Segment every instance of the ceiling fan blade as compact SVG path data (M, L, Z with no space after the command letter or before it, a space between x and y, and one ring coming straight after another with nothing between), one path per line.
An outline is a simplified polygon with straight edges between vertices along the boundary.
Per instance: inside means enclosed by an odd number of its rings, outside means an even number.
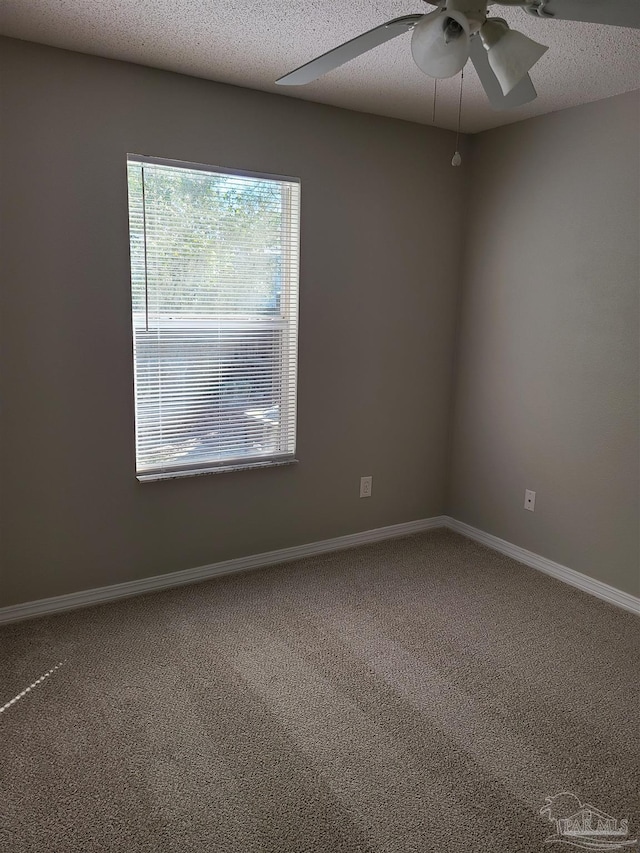
M537 97L537 93L529 75L525 75L522 79L507 95L503 94L499 81L490 66L487 53L479 36L474 36L471 40L471 46L470 57L491 105L495 110L504 110L523 105L532 101Z
M276 83L280 85L302 85L310 82L330 71L372 49L398 36L411 30L424 15L417 14L397 18L370 30L331 50L316 58L278 79Z
M550 17L562 20L568 20L633 28L640 28L640 0L534 0L525 4L526 9L532 14L545 18Z

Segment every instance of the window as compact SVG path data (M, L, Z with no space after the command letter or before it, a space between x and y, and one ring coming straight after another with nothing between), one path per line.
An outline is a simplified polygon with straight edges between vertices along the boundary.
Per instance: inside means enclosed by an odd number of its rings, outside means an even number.
M300 186L296 179L259 175L129 155L128 160L129 212L133 323L137 476L144 480L282 463L293 460L295 454Z

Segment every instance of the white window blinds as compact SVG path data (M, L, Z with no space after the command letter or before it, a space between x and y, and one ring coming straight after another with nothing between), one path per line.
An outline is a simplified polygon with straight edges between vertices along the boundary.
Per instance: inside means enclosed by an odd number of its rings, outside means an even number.
M298 181L129 156L128 175L133 321L137 475L141 479L278 463L293 459L295 451L300 189Z

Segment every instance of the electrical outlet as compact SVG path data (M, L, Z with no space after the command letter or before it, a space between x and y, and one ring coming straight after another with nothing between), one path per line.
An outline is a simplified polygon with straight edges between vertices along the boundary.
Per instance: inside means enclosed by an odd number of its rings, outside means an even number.
M534 511L535 507L536 492L531 490L526 489L525 492L524 508L532 512Z
M364 498L371 497L372 493L372 476L363 476L360 480L360 498Z

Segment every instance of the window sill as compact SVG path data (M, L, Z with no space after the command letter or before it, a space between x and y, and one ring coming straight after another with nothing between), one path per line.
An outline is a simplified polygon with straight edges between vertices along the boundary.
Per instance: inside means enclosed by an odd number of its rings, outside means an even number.
M243 462L235 463L223 466L198 468L199 469L177 471L154 472L138 474L137 479L140 483L144 483L204 476L206 475L286 466L293 464L297 464L298 460L294 458L285 458L283 459L275 459L252 462Z

